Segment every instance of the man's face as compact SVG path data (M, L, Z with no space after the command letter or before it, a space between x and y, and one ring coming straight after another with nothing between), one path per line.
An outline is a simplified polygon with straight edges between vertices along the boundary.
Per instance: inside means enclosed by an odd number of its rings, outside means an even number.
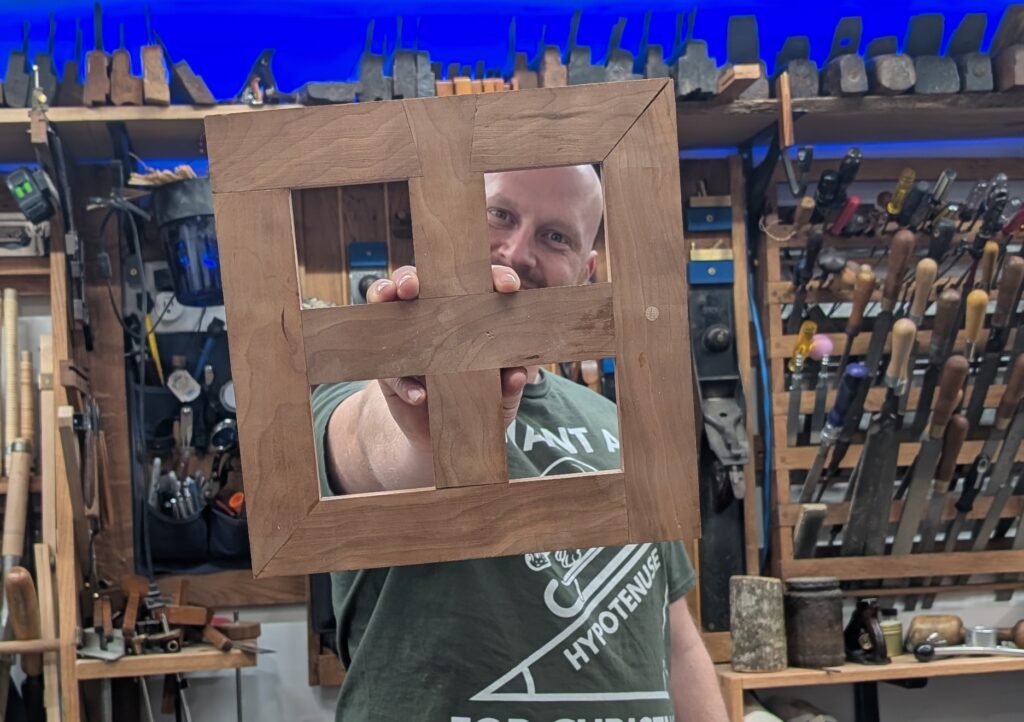
M577 285L584 283L595 271L597 252L592 249L603 211L603 197L599 177L590 165L547 169L537 169L487 174L485 178L489 239L492 263L511 267L520 276L522 289Z

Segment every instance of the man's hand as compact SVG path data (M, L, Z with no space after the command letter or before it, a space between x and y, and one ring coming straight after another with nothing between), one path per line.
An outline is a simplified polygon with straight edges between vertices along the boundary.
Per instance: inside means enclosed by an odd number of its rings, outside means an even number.
M427 393L423 377L403 377L378 380L380 387L394 421L413 447L425 451L430 451ZM391 279L380 279L370 286L366 295L368 303L382 303L413 300L417 298L420 290L417 272L414 266L403 266L394 272ZM503 415L506 427L515 418L526 381L526 368L516 367L501 370L502 402ZM498 293L512 293L520 289L520 278L510 267L494 265L492 269L494 288Z

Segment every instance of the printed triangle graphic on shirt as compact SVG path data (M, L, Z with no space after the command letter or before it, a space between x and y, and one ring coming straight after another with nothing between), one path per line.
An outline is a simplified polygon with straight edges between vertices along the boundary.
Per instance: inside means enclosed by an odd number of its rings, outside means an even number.
M591 615L619 584L638 568L642 568L654 545L648 544L623 546L597 575L600 585L586 601L574 618L565 628L503 675L471 698L475 702L564 702L662 700L671 698L667 688L651 690L630 690L593 692L555 691L537 691L537 682L533 674L533 668L548 655L556 653L559 646L590 621Z

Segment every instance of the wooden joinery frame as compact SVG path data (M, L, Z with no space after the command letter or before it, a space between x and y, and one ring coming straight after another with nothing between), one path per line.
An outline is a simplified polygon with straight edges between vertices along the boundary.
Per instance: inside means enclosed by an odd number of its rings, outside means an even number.
M670 82L661 79L520 92L230 114L205 120L238 409L253 568L258 577L517 554L540 550L698 537L696 456L674 96ZM407 180L409 184L415 251L421 282L419 301L301 311L292 205L293 189ZM509 295L493 293L485 211L484 174L496 171L602 162L606 237L613 282L578 287L525 290ZM312 428L309 389L319 383L425 374L429 393L435 488L320 498ZM508 481L498 368L615 356L623 470Z

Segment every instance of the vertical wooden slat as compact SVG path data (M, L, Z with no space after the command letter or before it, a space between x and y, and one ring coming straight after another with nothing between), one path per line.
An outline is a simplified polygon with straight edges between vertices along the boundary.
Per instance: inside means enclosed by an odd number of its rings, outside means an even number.
M729 190L732 201L732 229L731 233L734 273L733 293L737 357L742 386L744 390L747 439L751 460L743 469L746 492L744 506L745 553L747 574L755 574L759 567L759 536L760 522L758 517L756 500L756 473L754 461L754 441L752 432L757 414L754 402L756 391L752 366L750 362L754 357L751 347L751 328L749 310L748 266L746 240L746 187L741 158L735 155L729 158Z
M699 536L696 435L692 409L692 376L688 328L686 256L679 205L680 190L674 97L663 89L604 161L607 238L610 270L616 280L614 309L618 346L616 376L619 404L622 463L626 474L630 540L695 538Z
M341 229L337 221L339 210L339 194L336 188L318 188L295 191L293 198L301 208L301 214L296 213L297 243L297 253L302 273L301 293L303 297L314 297L340 305L347 304L343 281L347 277L345 256L341 235Z
M242 461L246 471L243 483L246 491L253 570L259 572L319 500L304 347L302 337L295 241L290 190L276 190L214 194L218 235L222 241L221 250L225 308L232 335L232 374L236 390Z
M469 169L476 99L469 97L441 102L411 102L406 104L423 176L409 180L414 243L423 298L494 292L487 232L483 174ZM426 380L435 480L438 488L508 482L503 433L499 371L493 370L450 376L428 376Z

